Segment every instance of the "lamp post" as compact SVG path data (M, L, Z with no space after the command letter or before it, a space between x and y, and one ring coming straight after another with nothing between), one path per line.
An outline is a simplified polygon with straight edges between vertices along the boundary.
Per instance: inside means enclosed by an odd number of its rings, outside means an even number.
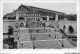
M33 45L33 49L35 49L35 36L32 41L34 41L32 43Z
M62 47L64 47L64 43L63 42L65 30L66 28L64 24L63 28L63 32L62 39Z
M56 37L56 27L55 29L55 39Z
M32 30L30 29L31 36L30 38L32 41Z
M62 34L62 47L64 47L63 38L64 36Z

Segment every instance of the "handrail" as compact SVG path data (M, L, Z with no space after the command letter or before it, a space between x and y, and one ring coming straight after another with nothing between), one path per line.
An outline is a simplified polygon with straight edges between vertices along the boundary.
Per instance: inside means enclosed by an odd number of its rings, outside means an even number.
M59 30L61 34L63 34L66 39L67 37L67 41L68 39L70 43L74 46L76 46L76 45L75 42L74 44L72 40L68 38L68 36L63 32L65 31L61 32L61 30Z

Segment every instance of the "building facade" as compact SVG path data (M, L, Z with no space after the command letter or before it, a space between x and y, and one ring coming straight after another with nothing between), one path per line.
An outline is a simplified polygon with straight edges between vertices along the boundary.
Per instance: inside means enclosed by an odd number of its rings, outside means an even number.
M11 24L12 26L14 27L14 26L22 28L23 27L25 28L28 27L28 25L31 25L31 23L34 23L37 24L37 23L40 24L40 23L45 23L46 24L46 26L52 25L51 26L54 26L56 29L58 26L63 29L63 26L66 25L66 32L68 32L68 28L70 25L73 26L74 29L76 33L77 32L77 24L76 24L76 21L74 22L74 21L71 21L71 22L70 21L63 21L63 23L61 21L59 22L59 20L58 20L58 15L62 14L61 15L64 15L66 13L58 12L58 11L52 11L53 10L43 9L43 8L33 7L33 6L26 6L21 4L20 6L18 7L18 9L13 12L9 13L9 14L5 15L5 17L4 17L4 24L6 20L11 23L11 22L14 22L14 24L13 25ZM76 28L74 24L76 24ZM39 21L40 23L38 23ZM8 25L7 25L8 28ZM8 23L10 25L10 24ZM15 25L14 25L15 24ZM14 25L14 26L13 26ZM5 30L6 30L6 29Z
M24 24L24 28L29 21L33 21L36 22L36 21L40 21L40 22L50 22L50 21L58 21L58 14L65 14L61 12L53 11L52 10L42 9L42 8L32 7L32 6L26 6L21 4L21 6L16 10L13 13L11 13L6 16L7 17L7 19L12 19L12 20L15 19L15 20L20 22L21 25ZM22 26L21 27L22 27Z

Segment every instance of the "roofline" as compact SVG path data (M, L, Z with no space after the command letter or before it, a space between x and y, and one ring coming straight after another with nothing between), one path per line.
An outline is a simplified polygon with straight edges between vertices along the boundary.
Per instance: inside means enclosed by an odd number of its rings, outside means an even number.
M27 5L23 5L22 3L18 8L21 6L21 5L24 6L25 8L27 8L31 10L30 8L37 8L37 9L41 9L41 12L42 10L46 10L44 12L46 12L46 11L50 13L65 14L67 13L59 12L59 11L53 11L54 10L44 9L44 8L34 7L34 6L27 6ZM30 7L30 8L29 8Z
M48 11L52 11L53 12L58 13L67 14L59 11L55 11L47 9L37 7L31 6L27 6L30 7L36 8ZM25 4L24 6L26 6Z

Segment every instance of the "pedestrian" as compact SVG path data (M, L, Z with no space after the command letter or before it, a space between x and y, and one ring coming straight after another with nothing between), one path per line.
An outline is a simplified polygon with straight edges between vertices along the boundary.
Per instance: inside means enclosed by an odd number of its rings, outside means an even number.
M64 24L63 28L64 34L65 32L66 26Z
M50 38L50 33L49 36Z
M39 31L40 30L37 30L37 34Z

